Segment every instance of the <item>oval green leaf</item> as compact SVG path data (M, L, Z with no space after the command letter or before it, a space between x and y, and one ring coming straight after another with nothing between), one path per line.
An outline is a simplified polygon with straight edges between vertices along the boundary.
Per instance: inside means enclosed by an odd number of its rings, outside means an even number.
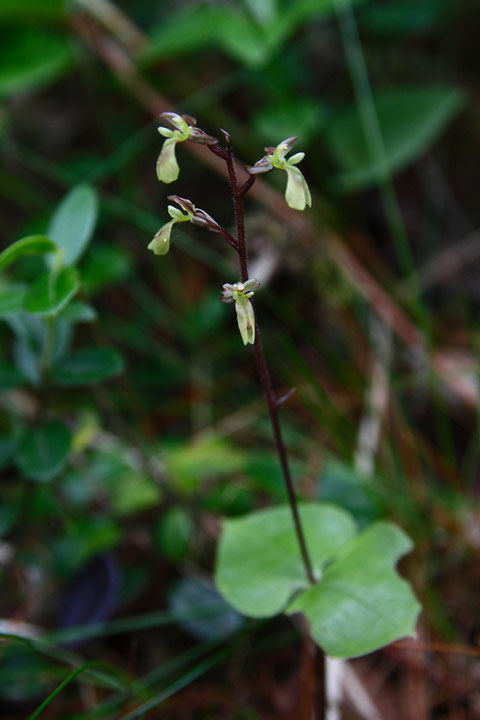
M437 138L465 103L465 95L454 87L419 87L406 87L384 88L374 92L374 102L386 153L374 156L365 135L358 104L352 104L339 113L325 132L325 139L341 170L334 182L340 191L358 190L382 181L420 156Z
M76 269L71 267L66 267L57 272L53 270L44 273L35 281L26 294L23 308L29 312L47 315L52 315L56 314L65 307L78 291L80 287L79 275Z
M412 549L412 542L405 533L392 524L380 522L371 526L350 543L343 554L326 568L320 582L299 595L287 609L287 613L303 612L309 620L313 637L330 657L349 658L366 654L403 637L413 635L420 607L408 583L395 572L395 562Z
M24 255L35 254L44 254L56 251L56 247L52 240L45 236L39 235L34 235L23 238L13 243L0 253L0 271L5 269L9 265Z
M75 187L65 196L55 211L48 229L48 234L59 248L63 249L64 253L63 262L68 265L75 264L85 250L93 234L98 214L98 201L96 192L91 186L83 184Z
M30 431L21 445L14 461L24 476L33 480L44 482L51 480L59 474L63 468L67 459L70 448L71 438L68 428L60 422L54 421L42 425Z
M247 516L224 521L222 534L218 549L216 571L216 583L221 593L240 612L251 617L270 617L282 611L295 593L308 587L308 583L293 525L290 509L287 505L253 513ZM350 515L333 505L318 503L300 504L299 509L307 543L315 571L320 575L324 564L337 555L340 550L355 534L354 522Z
M109 379L123 372L124 365L122 356L115 349L99 347L100 348L88 348L76 351L69 356L57 362L54 366L51 375L52 380L58 385L69 386L79 386L93 383Z

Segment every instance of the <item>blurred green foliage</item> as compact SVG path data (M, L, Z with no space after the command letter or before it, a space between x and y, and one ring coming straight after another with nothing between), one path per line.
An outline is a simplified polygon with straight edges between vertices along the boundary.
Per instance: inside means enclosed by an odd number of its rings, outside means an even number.
M417 549L402 567L425 606L422 622L425 637L466 646L475 642L480 624L471 588L476 574L479 462L477 396L478 261L474 242L465 256L461 248L478 226L477 5L466 0L364 0L353 5L372 94L357 95L347 65L334 0L244 0L240 2L117 2L119 14L105 14L105 4L81 1L0 0L0 194L2 225L0 253L0 563L2 567L0 710L4 717L29 716L67 677L71 679L42 711L45 718L138 717L161 704L166 718L180 716L185 706L211 717L244 717L275 701L256 680L278 653L297 669L298 635L274 623L244 623L228 615L220 596L203 576L212 570L219 517L236 516L285 499L251 357L242 350L231 315L217 299L223 282L238 280L231 250L193 228L177 234L175 254L159 261L146 253L146 245L165 220L168 189L157 185L154 165L160 142L142 91L149 82L151 104L197 115L201 127L216 135L220 126L231 132L239 159L250 164L263 155L263 148L294 134L306 156L302 169L315 193L312 216L319 238L314 244L253 199L246 202L252 264L264 275L256 304L277 388L298 388L281 412L299 495L341 504L361 527L373 520L396 520L414 539ZM328 239L338 234L396 307L409 313L413 286L424 306L428 332L423 350L393 342L393 357L385 359L371 326L379 307L363 297L349 270L330 253ZM425 674L431 717L454 717L455 703L473 720L476 682L473 660L441 661L431 654L431 675ZM233 218L225 182L181 148L181 192L229 227ZM392 181L418 278L407 277L395 255L381 187ZM68 582L90 616L79 628L65 627L80 645L64 647L55 638ZM372 454L374 471L366 475L357 468L361 421L381 424ZM387 390L379 417L370 405L375 363L386 366ZM386 156L376 156L365 130L365 116L374 109ZM120 569L99 580L88 564L111 553ZM429 363L439 353L465 391L462 396ZM395 700L409 669L399 662L387 690ZM195 681L213 690L194 700L180 691ZM451 707L445 709L439 676L452 678ZM231 657L240 677L233 688L225 679L226 660ZM58 266L46 233L66 251ZM214 608L218 622L196 617L205 605ZM91 658L103 664L72 677ZM183 579L186 583L175 606L174 590Z

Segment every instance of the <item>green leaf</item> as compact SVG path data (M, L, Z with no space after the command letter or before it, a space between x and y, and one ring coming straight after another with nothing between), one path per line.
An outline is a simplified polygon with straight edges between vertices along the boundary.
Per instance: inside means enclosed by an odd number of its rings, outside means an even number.
M13 243L0 253L0 271L5 269L9 265L19 258L25 255L36 254L45 254L56 250L55 244L47 237L40 235L36 235L26 237Z
M67 321L73 324L83 322L94 322L97 318L97 314L95 309L87 303L80 301L74 301L64 308L59 319ZM83 285L83 278L82 283Z
M383 181L391 174L403 168L424 152L437 138L465 103L465 95L457 89L449 87L427 87L411 86L407 87L384 88L375 92L374 101L385 148L385 157L372 157L364 133L358 105L352 104L339 113L325 132L325 141L342 170L336 178L336 185L340 191L358 190Z
M127 469L116 476L111 488L111 496L112 508L114 512L122 515L126 515L136 513L159 504L161 500L161 494L160 489L153 479L149 476L131 469Z
M0 317L14 310L16 310L22 307L25 297L26 291L24 287L14 286L8 286L10 287L0 289Z
M69 47L66 38L60 34L35 27L24 26L20 27L2 27L0 31L0 41L2 49L2 60L0 66L0 97L7 97L17 93L39 88L58 78L71 65L72 59Z
M25 297L24 308L28 312L46 315L54 315L64 308L79 290L80 286L80 281L78 272L75 268L69 267L64 267L59 271L53 270L47 271L40 276L29 289Z
M59 474L63 468L69 453L71 440L70 433L66 426L56 420L42 425L30 431L22 443L16 456L15 461L23 475L31 479L39 481L49 481Z
M269 32L260 27L246 15L233 9L218 16L217 25L217 41L233 58L250 67L258 67L264 64L272 54L272 45Z
M184 558L188 551L193 533L193 523L189 514L182 507L176 507L170 509L163 515L156 528L156 538L157 544L166 558L173 562L177 562Z
M270 617L284 610L294 593L308 587L308 583L293 525L292 515L289 506L282 506L264 510L239 518L224 521L222 534L218 549L216 572L216 580L219 590L238 611L251 617ZM302 523L315 572L320 573L325 563L337 555L340 550L356 533L352 517L342 510L332 505L316 503L299 504Z
M283 8L275 8L276 3L256 2L250 0L251 8L255 8L254 17L233 4L229 7L224 5L204 2L192 4L171 15L153 30L148 48L141 59L148 62L161 57L170 57L194 52L210 45L218 45L236 60L250 67L258 67L264 65L298 27L312 17L326 17L335 11L335 0L297 0L285 4ZM353 0L357 4L366 0Z
M98 215L98 201L96 192L91 186L83 184L75 187L65 196L55 211L48 229L48 234L59 248L63 249L64 253L63 262L68 265L75 264L86 248L92 236Z
M148 48L141 58L146 61L164 57L180 55L186 53L192 53L206 46L214 40L216 29L215 14L212 10L212 6L203 3L190 5L169 16L153 29Z
M394 568L396 561L412 549L412 542L400 529L389 523L376 523L351 542L345 552L325 569L323 576L317 585L300 594L287 609L287 613L303 612L309 620L313 637L326 653L332 657L349 658L365 654L403 637L413 635L416 621L420 607L408 583L399 577Z
M244 618L229 606L215 588L203 579L190 577L184 577L176 584L169 598L169 609L179 617L179 625L186 631L198 639L212 642L224 640L241 629L244 624Z
M164 449L167 472L175 483L176 488L188 492L196 489L201 481L213 476L237 471L244 466L244 455L229 442L212 434L204 436L195 442L184 444L171 449Z
M51 375L52 380L59 385L74 386L89 384L109 379L123 372L124 364L121 355L115 350L111 348L100 347L96 348L88 348L76 351L69 356L55 363Z

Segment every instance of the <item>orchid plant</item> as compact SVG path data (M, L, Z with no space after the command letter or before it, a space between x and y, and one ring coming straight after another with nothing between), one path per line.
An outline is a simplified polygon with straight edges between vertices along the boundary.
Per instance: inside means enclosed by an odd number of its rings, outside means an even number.
M225 521L217 555L216 580L220 592L237 610L250 617L269 617L283 611L288 614L303 613L315 642L329 655L344 658L365 654L396 639L413 633L419 606L408 583L398 576L394 567L397 560L412 548L411 541L402 530L387 522L377 522L358 534L351 514L328 503L298 501L290 469L279 418L279 407L291 393L279 399L273 389L252 300L260 283L249 275L247 245L244 220L243 198L260 174L278 169L287 173L285 200L293 210L303 211L313 203L305 177L296 165L305 157L303 151L287 157L297 138L289 137L274 147L265 148L265 155L252 165L244 166L248 178L240 185L237 176L238 167L233 155L230 135L223 130L224 144L197 127L195 118L170 112L162 115L175 129L160 127L159 132L166 138L157 162L157 175L161 181L169 183L177 179L179 170L175 154L176 145L184 141L200 142L225 162L233 199L236 221L236 236L205 211L198 208L189 200L176 195L169 196L168 212L171 219L162 226L148 246L157 255L164 255L169 251L172 228L178 223L189 222L221 235L236 252L239 258L240 280L223 284L222 302L234 303L239 331L244 344L253 346L259 377L265 393L276 448L285 483L288 505L263 510Z

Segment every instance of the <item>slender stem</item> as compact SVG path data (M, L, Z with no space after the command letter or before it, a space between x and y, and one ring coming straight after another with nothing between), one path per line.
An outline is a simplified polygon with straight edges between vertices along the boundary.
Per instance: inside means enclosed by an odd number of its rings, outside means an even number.
M246 245L243 206L242 200L239 192L232 149L230 143L227 144L227 156L226 161L233 202L234 203L235 217L237 229L237 235L238 249L240 261L241 277L242 282L248 281L248 257Z
M273 390L270 373L262 345L258 323L256 323L254 348L257 368L266 398L276 447L285 482L289 502L293 518L294 527L307 577L311 585L315 584L315 577L302 526L293 482L290 471L286 449L283 439L279 420L277 400ZM246 282L248 278L248 260L245 235L243 203L237 180L231 146L228 142L226 161L235 210L237 229L237 240L242 282Z
M248 192L253 185L255 181L257 176L253 174L251 174L244 184L239 188L238 192L240 196L242 196Z
M233 236L229 231L222 227L221 227L219 231L219 232L226 241L238 252L238 245L236 240Z
M273 390L268 366L262 345L258 324L256 322L255 341L254 346L257 368L267 401L272 428L279 460L281 465L293 518L294 526L307 576L310 583L315 585L315 578L300 518L293 482L290 471L286 449L283 441L279 419L277 402Z

